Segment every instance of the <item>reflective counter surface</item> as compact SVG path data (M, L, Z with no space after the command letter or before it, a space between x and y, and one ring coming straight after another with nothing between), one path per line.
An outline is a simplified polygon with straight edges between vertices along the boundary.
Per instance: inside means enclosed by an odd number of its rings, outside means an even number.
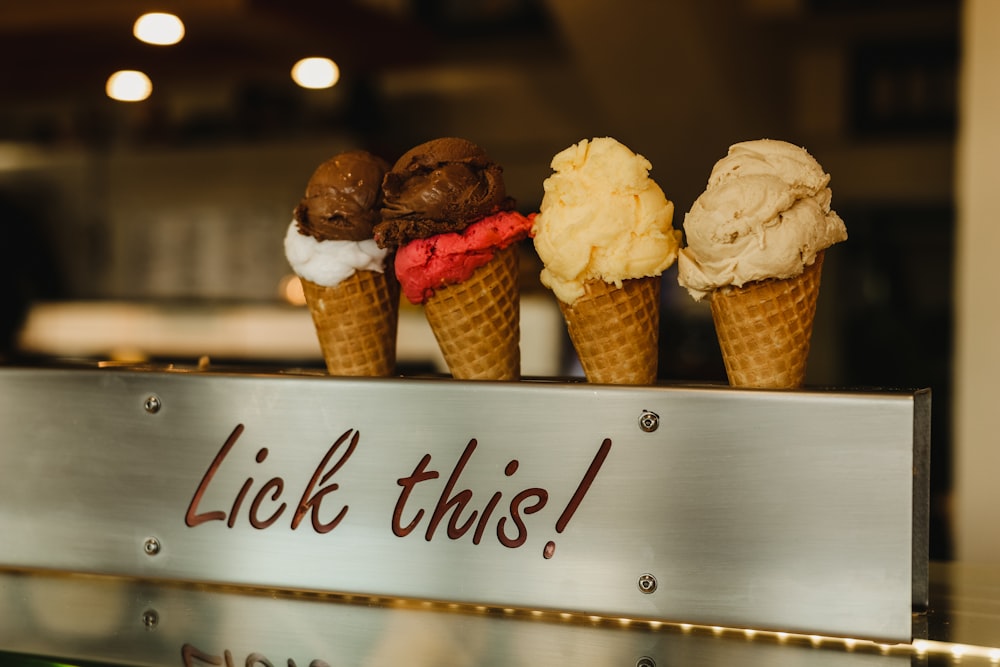
M451 605L437 602L266 591L28 571L0 571L0 665L197 665L311 667L370 665L454 666L493 665L619 665L625 667L689 667L693 665L826 665L846 667L876 665L1000 665L1000 568L935 563L931 568L931 609L914 617L915 639L912 643L887 645L868 641L665 623L653 623L536 611Z

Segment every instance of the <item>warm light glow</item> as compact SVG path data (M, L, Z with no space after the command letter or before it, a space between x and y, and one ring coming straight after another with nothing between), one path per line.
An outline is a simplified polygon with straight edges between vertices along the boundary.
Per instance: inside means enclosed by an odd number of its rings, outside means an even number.
M170 45L178 43L185 36L185 29L181 20L173 14L155 12L142 15L134 22L133 33L136 38L146 43L158 45Z
M298 61L292 68L291 75L296 84L302 87L312 89L322 89L331 87L338 82L340 75L339 67L331 59L320 57L310 57Z
M142 72L134 70L120 70L111 75L106 82L106 94L114 100L131 102L142 101L149 97L152 91L152 84L148 76Z
M306 304L302 283L298 276L291 274L282 278L279 285L279 291L280 297L290 304L296 306L302 306Z

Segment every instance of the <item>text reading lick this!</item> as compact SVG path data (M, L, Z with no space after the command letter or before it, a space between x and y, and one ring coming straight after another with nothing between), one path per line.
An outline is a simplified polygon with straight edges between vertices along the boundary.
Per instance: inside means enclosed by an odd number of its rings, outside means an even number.
M387 468L386 475L394 475L398 494L390 516L385 517L386 528L399 539L468 540L475 545L494 540L513 550L527 543L529 530L550 530L557 534L565 531L589 492L613 446L610 438L598 443L592 459L570 498L554 498L545 487L532 486L513 493L493 489L469 488L462 475L476 455L480 443L473 437L455 459L428 453L397 472ZM331 533L348 518L352 506L337 498L351 483L351 459L364 444L361 432L351 428L336 437L319 459L310 478L296 479L280 474L280 465L267 447L240 448L240 442L247 430L242 423L234 428L207 467L186 509L185 524L192 529L215 522L223 522L229 529L243 522L260 531L284 525L288 530L310 529L319 534ZM261 483L249 475L241 484L220 488L216 478L228 463L250 455L259 468L273 475ZM498 474L513 480L521 468L520 460L511 458ZM428 504L416 500L417 490L438 493L436 502ZM543 558L552 558L556 548L555 540L548 540L543 549ZM210 493L217 499L219 495L232 501L209 503L206 498Z

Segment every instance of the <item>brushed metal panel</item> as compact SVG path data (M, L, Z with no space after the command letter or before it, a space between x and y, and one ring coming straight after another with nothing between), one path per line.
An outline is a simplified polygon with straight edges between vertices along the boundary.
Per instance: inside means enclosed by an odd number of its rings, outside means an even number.
M549 382L483 383L411 379L335 380L323 377L121 370L2 369L0 373L0 534L19 536L0 545L0 565L85 572L509 606L844 636L909 640L919 558L915 554L915 431L919 430L913 393L778 392L676 387L635 388ZM639 422L647 411L658 415L659 428L646 433ZM655 577L655 592L642 592L638 582L645 574ZM144 406L151 396L159 403L155 413Z

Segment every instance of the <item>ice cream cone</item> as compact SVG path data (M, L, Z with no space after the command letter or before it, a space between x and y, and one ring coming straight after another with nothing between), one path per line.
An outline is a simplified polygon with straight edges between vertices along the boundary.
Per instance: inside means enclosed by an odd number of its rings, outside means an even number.
M786 279L770 279L717 290L710 297L712 313L730 384L737 387L794 388L801 386L804 380L824 255L822 250L811 265L806 267L802 274Z
M395 367L399 296L398 284L392 274L365 270L359 270L338 285L329 288L301 278L306 301L310 309L328 372L338 376L388 376L393 374Z
M509 246L497 252L491 261L480 267L465 281L438 288L424 304L425 313L453 377L457 379L486 380L516 380L520 378L520 348L518 262L516 246Z
M623 280L621 288L601 280L586 281L584 295L571 304L559 301L571 340L576 350L588 381L603 384L647 385L655 383L658 365L659 299L661 280L659 276Z

